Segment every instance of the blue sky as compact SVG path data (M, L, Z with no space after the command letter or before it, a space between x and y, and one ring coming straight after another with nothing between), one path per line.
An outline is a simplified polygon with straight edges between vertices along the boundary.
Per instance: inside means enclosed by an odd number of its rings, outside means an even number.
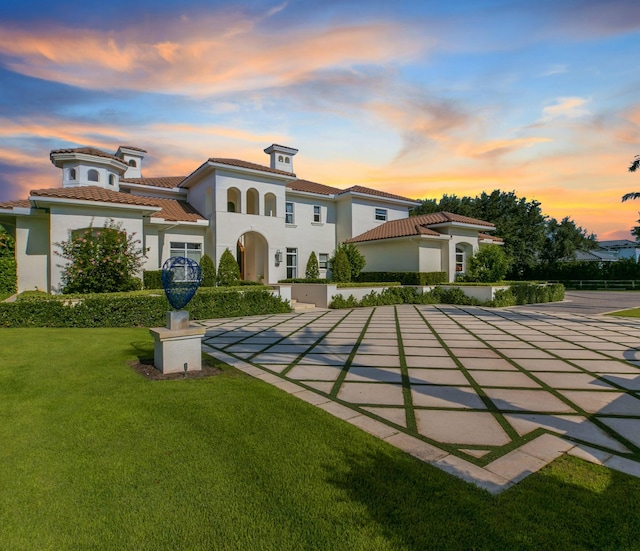
M24 198L30 189L60 186L60 174L47 159L51 148L90 145L114 152L121 143L146 148L145 176L186 175L211 156L234 157L266 164L265 147L274 142L299 148L294 167L299 177L341 187L364 185L415 198L439 198L443 193L465 195L500 189L541 201L544 212L557 218L568 216L601 238L628 238L640 206L619 201L622 194L640 189L640 178L626 170L640 146L640 2L629 0L598 1L321 2L161 2L144 0L136 2L5 2L0 27L0 201Z

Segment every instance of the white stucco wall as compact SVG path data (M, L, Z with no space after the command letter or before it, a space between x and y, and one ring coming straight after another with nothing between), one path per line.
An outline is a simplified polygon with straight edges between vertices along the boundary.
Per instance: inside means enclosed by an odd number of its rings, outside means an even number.
M98 162L73 160L64 163L62 170L62 179L63 187L73 187L90 185L97 186L114 191L119 191L119 185L120 173L116 168L102 164ZM92 181L88 179L88 174L91 169L98 171L99 178L98 182ZM76 173L76 179L69 179L70 169L75 169ZM115 181L113 185L109 184L109 175L113 175Z
M419 256L418 252L419 244L418 240L412 240L408 238L402 239L384 240L374 241L363 243L356 243L357 247L366 259L366 264L363 271L419 271Z
M49 227L49 220L47 215L32 215L28 217L19 216L16 220L16 233L15 237L16 245L17 276L18 282L18 293L36 289L46 291L50 290L49 281L50 250Z

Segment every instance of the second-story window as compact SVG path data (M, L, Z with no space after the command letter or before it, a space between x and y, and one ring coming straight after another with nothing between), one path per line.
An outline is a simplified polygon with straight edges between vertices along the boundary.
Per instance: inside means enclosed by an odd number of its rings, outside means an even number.
M291 202L286 202L285 207L285 223L288 224L294 224L294 204Z
M375 211L375 220L378 221L387 221L387 209L376 208Z
M116 181L116 179L115 175L111 174L110 176L109 174L109 185L114 186Z
M94 169L90 169L87 174L88 181L99 182L99 175L98 171Z
M321 207L318 205L314 205L313 208L313 221L317 223L321 222Z
M75 168L71 168L68 173L69 177L69 180L76 180L76 170Z

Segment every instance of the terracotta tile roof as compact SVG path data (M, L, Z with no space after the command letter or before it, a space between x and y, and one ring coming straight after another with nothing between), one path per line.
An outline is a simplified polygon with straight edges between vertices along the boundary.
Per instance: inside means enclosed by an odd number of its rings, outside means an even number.
M356 185L341 191L340 194L343 194L351 192L365 194L380 197L412 202L416 203L419 201L401 196L362 186Z
M486 221L464 216L444 211L442 212L432 213L413 217L419 224L427 226L453 222L476 225L492 228L495 226L491 223Z
M120 144L119 149L126 149L147 153L147 150L138 147L127 145L121 145Z
M483 233L478 233L478 238L480 239L491 240L495 242L504 242L503 238Z
M185 176L177 176L175 177L152 177L130 178L121 178L119 182L134 184L163 188L169 188L169 189L177 187L179 183L187 177Z
M142 206L152 206L161 207L161 211L154 213L152 217L163 218L170 221L195 221L204 219L195 208L183 201L138 196L127 193L118 192L95 186L82 186L71 188L59 188L36 190L31 190L31 197L41 197L64 198L70 199Z
M484 226L488 228L493 228L493 224L485 221L446 212L439 212L437 213L427 214L393 221L389 221L373 229L352 238L346 241L353 243L409 236L428 235L438 236L442 234L428 227L432 225L437 225L454 222ZM483 238L498 241L503 240L484 234L477 234Z
M0 202L0 209L26 208L30 208L31 204L28 200L20 200L5 202Z
M221 164L243 168L283 175L296 177L294 173L271 168L269 167L253 163L236 159L222 158L209 158L208 161L214 163Z
M389 221L375 228L357 236L347 240L347 242L353 243L401 237L410 236L425 235L440 236L440 233L425 227L419 224L415 216L398 220Z
M76 153L100 157L115 160L121 163L125 163L121 158L111 154L95 148L91 147L81 147L79 148L70 148L54 150L50 151L50 157L53 163L52 157L57 154Z
M299 179L292 182L287 183L286 187L293 190L323 195L334 195L343 191L341 189L306 180Z

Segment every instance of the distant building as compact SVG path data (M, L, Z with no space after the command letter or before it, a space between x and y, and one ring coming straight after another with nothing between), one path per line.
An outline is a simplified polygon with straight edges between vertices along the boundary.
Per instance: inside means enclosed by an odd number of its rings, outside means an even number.
M312 251L319 259L321 278L330 275L329 257L340 242L353 242L365 254L368 271L445 271L450 281L466 270L467 259L482 245L503 241L487 234L495 229L492 223L448 213L439 213L409 218L409 209L419 204L412 199L360 186L341 189L298 178L293 169L294 148L274 144L264 150L271 160L268 166L236 159L211 157L187 176L145 177L141 173L146 150L132 146L120 146L114 154L90 147L51 150L50 160L61 171L62 187L32 190L26 200L0 203L0 223L15 237L19 292L36 288L57 293L61 287L61 258L56 255L57 243L68 240L77 232L90 227L99 228L112 219L130 234L134 232L147 252L144 270L158 270L168 258L181 255L197 260L206 252L217 264L226 248L236 255L244 279L275 283L280 279L304 276L305 266Z

